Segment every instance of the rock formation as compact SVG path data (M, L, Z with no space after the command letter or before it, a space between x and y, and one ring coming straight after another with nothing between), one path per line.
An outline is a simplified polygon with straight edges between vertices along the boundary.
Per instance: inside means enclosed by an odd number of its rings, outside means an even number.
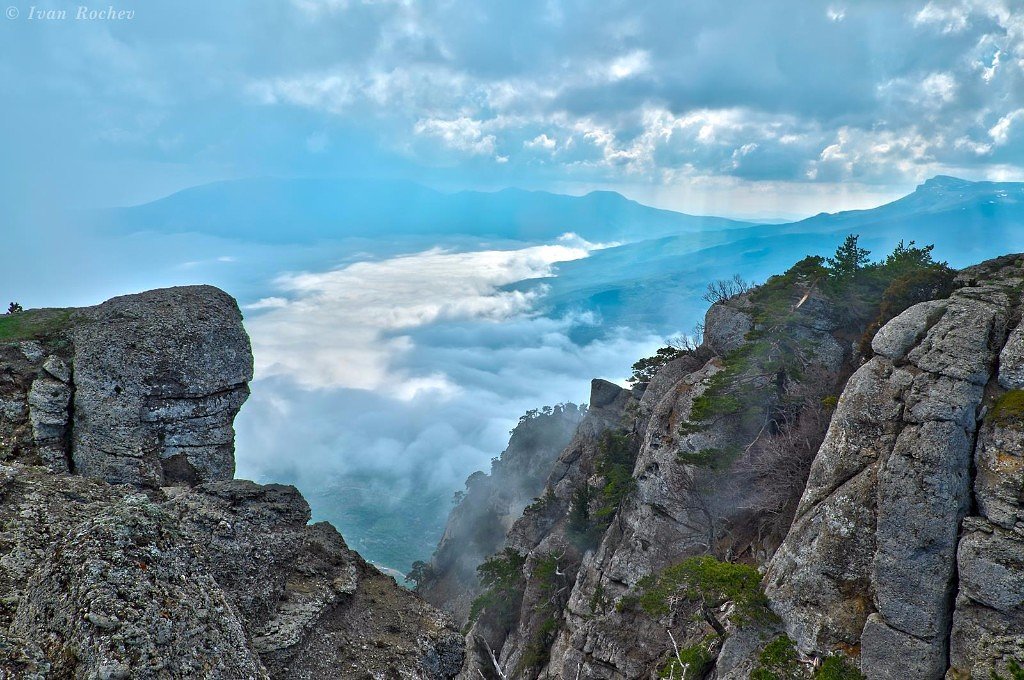
M44 465L54 470L98 477L112 483L128 483L152 487L231 479L234 472L234 418L247 397L253 368L250 346L234 299L213 287L201 286L164 289L115 298L95 307L70 310L38 310L22 314L47 318L41 329L2 347L0 401L5 416L0 426L0 457Z
M555 438L533 438L527 422L488 475L471 477L424 583L432 599L469 620L463 637L449 618L367 565L329 524L309 524L309 507L293 487L232 480L233 418L247 394L252 362L236 305L221 292L205 287L157 291L82 310L46 310L0 319L0 554L0 677L35 678L458 678L477 680L687 678L960 680L1021 677L1024 645L1024 256L1006 256L954 274L921 250L897 250L887 262L858 279L811 256L757 288L718 302L708 311L703 345L660 355L652 378L629 389L595 379L586 416L558 420Z
M649 383L627 390L596 380L589 413L549 473L544 501L528 507L484 572L489 580L467 638L467 655L461 678L791 678L1017 678L1024 661L1024 497L1021 473L1024 468L1024 256L1008 256L964 270L952 282L939 266L905 277L881 298L848 298L849 279L824 287L813 257L749 293L715 304L707 314L704 345L662 365ZM914 304L928 291L942 296Z
M19 323L16 336L0 344L0 535L0 678L141 678L451 678L462 665L462 637L446 617L363 561L328 523L309 524L310 507L294 487L233 480L233 419L247 396L253 361L238 309L231 297L211 287L186 287L122 297L89 309L28 311L0 322Z
M1009 662L1024 659L1024 582L1021 507L1022 416L1020 396L1022 361L1021 292L1024 287L1024 260L1014 255L968 269L959 274L960 287L948 300L921 303L905 311L876 334L872 345L876 355L851 377L811 471L793 527L766 571L767 592L789 633L803 650L823 654L838 648L859 649L862 671L870 678L940 678L948 672L953 677L988 677L992 671L1004 673Z

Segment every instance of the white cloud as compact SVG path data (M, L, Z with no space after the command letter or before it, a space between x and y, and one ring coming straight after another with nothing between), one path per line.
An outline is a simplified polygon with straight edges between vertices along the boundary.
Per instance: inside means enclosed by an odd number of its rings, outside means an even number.
M957 33L967 29L969 22L970 8L964 3L939 3L932 1L915 14L914 21L915 25L938 26L943 33Z
M559 172L560 180L626 182L637 175L662 183L681 177L750 176L801 182L816 175L813 166L845 125L855 136L927 137L932 160L888 153L889 173L868 160L872 153L849 153L843 176L904 186L926 166L964 162L965 139L978 138L977 121L1006 113L1024 104L1024 13L1015 10L1016 0L916 0L897 12L905 27L891 26L893 15L837 0L814 8L793 0L792 13L811 11L820 19L843 24L843 36L861 45L871 31L917 29L914 41L891 45L892 53L869 70L854 66L858 58L845 41L827 47L825 36L786 36L785 29L776 28L771 44L781 52L818 49L842 88L798 72L780 72L768 63L738 70L739 60L748 66L770 19L752 8L727 16L693 10L692 50L659 38L655 23L664 12L690 16L688 9L625 13L607 8L614 20L588 24L589 16L561 3L542 4L534 20L496 21L493 29L536 39L535 49L509 49L501 39L484 47L460 18L491 18L491 12L454 3L440 7L409 1L376 13L381 23L379 39L365 57L323 69L255 80L248 89L258 103L301 106L348 120L373 120L385 128L384 145L425 164L450 163L428 139L467 156L490 157L503 177L517 172ZM737 163L733 154L747 144L759 145L749 162ZM327 6L352 13L359 1L337 2ZM992 160L973 150L979 173ZM920 147L888 142L890 152Z
M535 149L554 150L557 144L556 140L550 137L546 134L541 134L531 140L524 142L524 147L530 149Z
M926 74L920 74L913 77L904 77L890 80L878 86L878 93L881 99L891 98L902 102L907 106L918 106L930 109L936 109L955 102L958 88L958 84L954 74L947 72L933 72Z
M948 73L932 73L925 78L921 84L921 90L924 96L932 102L949 103L953 101L955 97L957 88L957 83L954 77Z
M625 55L619 57L610 62L606 69L606 75L608 79L613 82L633 77L648 72L651 66L650 61L650 52L643 50L637 50Z
M958 149L970 151L976 155L981 156L991 153L993 147L991 143L978 142L966 136L957 139L954 143L954 147Z
M430 136L438 138L448 147L474 155L494 155L496 146L496 137L492 134L484 134L482 121L466 117L462 117L450 120L438 119L427 119L418 121L414 128L415 134Z
M1009 138L1012 127L1016 120L1024 117L1024 108L1014 111L1001 117L993 127L989 129L989 133L995 145L997 146L1006 144Z
M588 249L578 242L513 250L455 253L436 250L373 262L359 262L329 272L293 274L281 277L276 284L283 294L261 300L248 308L262 313L248 320L260 379L281 375L306 388L353 388L375 390L407 399L426 389L448 394L455 389L443 375L409 376L393 369L393 361L413 348L408 331L442 321L474 320L497 321L507 320L529 312L538 294L499 289L504 285L523 280L551 276L553 263L586 257Z

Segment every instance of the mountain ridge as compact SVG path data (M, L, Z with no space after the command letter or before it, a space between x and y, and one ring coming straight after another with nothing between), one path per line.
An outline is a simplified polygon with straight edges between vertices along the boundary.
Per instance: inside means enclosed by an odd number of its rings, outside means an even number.
M573 230L589 240L610 240L640 236L639 225L665 234L710 228L743 227L748 223L724 218L695 216L646 206L616 192L595 191L579 196L510 188L492 192L466 190L446 193L409 181L254 178L217 182L184 189L166 197L140 205L93 212L97 225L123 230L199 231L219 236L246 237L273 242L377 235L404 236L431 234L548 241Z

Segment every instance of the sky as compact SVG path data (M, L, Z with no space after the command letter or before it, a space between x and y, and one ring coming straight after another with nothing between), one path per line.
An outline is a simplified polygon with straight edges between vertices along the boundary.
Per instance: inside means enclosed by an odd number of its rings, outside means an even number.
M3 202L41 219L54 207L132 204L211 180L255 176L404 177L442 188L522 186L576 193L607 187L647 203L697 213L753 217L793 216L879 204L938 172L974 178L1020 178L1024 137L1024 15L1018 0L917 0L685 2L409 0L249 0L154 2L112 5L132 18L77 18L79 4L10 0L6 18L0 24L0 75ZM67 9L65 19L40 19L41 9Z
M586 308L544 313L545 286L515 286L522 281L557 276L560 262L584 263L610 244L589 243L584 233L531 242L405 242L383 233L376 239L290 239L287 223L274 243L228 229L218 233L90 230L84 210L144 204L185 188L223 180L261 178L409 180L446 192L515 187L576 195L606 189L658 208L746 219L779 220L884 204L938 173L973 179L1024 181L1024 7L1019 0L750 0L634 1L598 0L229 0L85 4L8 0L0 31L0 294L32 306L93 304L116 294L184 283L213 283L238 297L253 342L258 378L238 420L238 475L264 481L294 481L313 501L315 517L335 520L353 546L400 570L428 554L440 528L412 520L444 515L451 492L500 452L519 414L546 404L586 401L592 376L623 381L631 364L667 339L642 328L608 327ZM381 535L392 535L406 546L380 546ZM424 509L414 499L445 498Z

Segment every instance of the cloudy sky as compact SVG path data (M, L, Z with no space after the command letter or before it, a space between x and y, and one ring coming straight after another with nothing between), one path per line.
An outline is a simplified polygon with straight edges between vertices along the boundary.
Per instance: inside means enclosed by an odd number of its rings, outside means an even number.
M448 188L518 186L578 193L597 187L617 189L641 201L694 212L789 216L880 203L936 173L1004 179L1020 177L1024 142L1024 15L1018 0L919 0L676 2L549 0L485 3L474 0L239 0L135 3L133 19L75 21L76 5L52 1L35 9L69 7L66 20L34 19L28 0L8 0L18 16L0 21L0 72L4 202L41 211L59 205L105 205L137 202L212 179L260 175L405 177Z

